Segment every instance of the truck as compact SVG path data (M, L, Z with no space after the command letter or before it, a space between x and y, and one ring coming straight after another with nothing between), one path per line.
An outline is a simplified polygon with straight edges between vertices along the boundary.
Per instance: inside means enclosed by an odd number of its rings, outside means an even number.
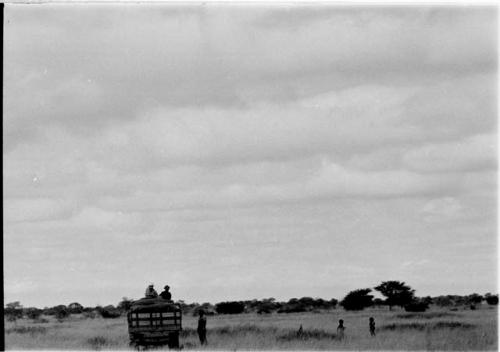
M161 298L143 298L133 302L127 314L128 329L131 346L139 348L142 346L147 347L151 345L168 345L169 348L179 348L179 335L182 330L182 311L180 307L169 300L165 300Z

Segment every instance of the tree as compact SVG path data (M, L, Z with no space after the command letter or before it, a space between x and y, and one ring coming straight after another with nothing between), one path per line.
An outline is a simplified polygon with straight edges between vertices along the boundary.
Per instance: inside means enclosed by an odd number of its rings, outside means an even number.
M72 314L79 314L83 312L83 306L77 302L72 302L74 303L70 303L67 308L71 315Z
M340 303L341 307L342 305L345 310L361 310L365 308L373 305L373 295L368 295L371 291L370 287L365 289L360 289L349 292Z
M484 295L486 302L490 305L498 305L498 300L499 302L498 295L491 295L491 293L488 293Z
M6 306L7 309L22 309L22 304L21 306L20 301L14 301L16 302L7 303Z
M122 297L122 300L118 303L117 308L122 311L128 311L131 307L132 306L133 300L126 297ZM182 309L184 302L182 300L181 308Z
M333 298L329 300L328 303L331 308L335 309L335 308L337 305L338 304L338 300L334 298Z
M391 311L393 306L398 306L403 307L413 302L414 300L414 290L403 282L395 281L386 281L375 287L374 289L378 291L386 297L386 304L389 305L389 308Z
M18 319L23 317L23 311L22 306L19 301L14 301L16 302L7 303L4 312L5 317L10 321L14 321L14 322Z
M215 309L217 313L222 314L239 314L244 312L245 308L245 306L243 302L236 301L232 301L230 302L221 302L217 304L216 303Z
M440 296L433 298L433 302L437 305L442 307L446 307L452 305L453 303L450 297L448 296Z

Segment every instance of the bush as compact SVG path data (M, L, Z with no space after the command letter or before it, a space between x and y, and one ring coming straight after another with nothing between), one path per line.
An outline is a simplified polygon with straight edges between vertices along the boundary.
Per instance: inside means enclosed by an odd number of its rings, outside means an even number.
M68 312L69 315L69 312L68 308L64 305L58 305L50 308L44 308L42 312L42 313L46 315L56 315L59 311L63 311L64 310Z
M93 311L85 311L83 314L84 317L87 318L93 319L96 318L97 315L95 311L91 310Z
M37 308L27 308L25 312L27 317L31 319L36 320L41 316L42 312L42 310Z
M293 313L306 312L307 310L305 306L301 304L297 303L298 304L286 304L277 311L277 313Z
M111 305L109 305L103 308L101 307L98 307L98 311L103 318L117 318L121 316L121 311L113 306Z
M245 306L242 302L239 302L233 301L231 302L223 302L216 304L215 309L217 313L222 314L239 314L244 312Z
M425 312L429 307L429 305L425 302L421 301L419 302L413 302L409 304L408 304L404 307L405 311L410 312Z
M4 310L4 314L5 318L9 321L15 321L23 317L23 313L22 309L6 308Z
M345 310L361 310L365 308L373 305L373 296L368 294L372 290L368 288L366 289L360 289L349 292L345 297L340 303L341 306L343 306Z
M117 307L120 310L124 312L128 311L131 307L133 302L133 300L123 296L122 301L120 301Z
M70 315L70 313L68 309L64 307L61 307L56 310L54 316L60 321L61 321L66 318Z

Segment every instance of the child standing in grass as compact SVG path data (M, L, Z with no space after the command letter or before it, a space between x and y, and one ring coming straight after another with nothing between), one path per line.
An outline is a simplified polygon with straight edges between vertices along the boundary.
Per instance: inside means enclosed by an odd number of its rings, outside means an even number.
M339 324L337 328L337 335L339 339L343 339L344 337L344 332L345 328L343 324L343 320L341 318L339 321Z
M370 317L369 320L369 328L371 336L375 336L376 335L375 332L375 322L373 317Z
M204 315L204 311L200 309L199 314L198 325L197 330L201 345L205 345L207 344L206 335L206 318Z

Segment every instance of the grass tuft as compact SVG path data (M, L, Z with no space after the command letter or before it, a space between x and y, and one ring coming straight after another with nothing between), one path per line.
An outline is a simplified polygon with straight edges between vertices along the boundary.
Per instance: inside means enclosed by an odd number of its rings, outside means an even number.
M433 327L437 329L449 328L454 329L458 328L463 329L470 329L475 327L475 325L473 324L466 323L462 322L444 321L442 322L438 322L433 324Z
M104 346L108 344L108 340L105 337L101 336L94 336L96 337L89 338L87 341L87 342L90 346L92 350L101 350L103 347Z
M400 314L396 315L396 318L405 319L431 319L435 318L452 317L456 317L460 316L459 314L446 312L430 312L428 313L414 313Z
M327 332L323 330L317 329L307 330L300 332L294 331L290 331L285 334L277 336L277 340L287 341L302 340L306 340L315 339L319 340L324 339L337 339L337 334Z
M383 331L384 330L388 330L392 331L399 330L422 330L429 329L433 330L438 329L444 329L449 328L454 329L458 328L463 329L470 329L475 327L475 325L467 323L450 321L443 321L430 324L432 323L421 323L417 322L411 323L397 323L387 324L380 327L379 330Z
M400 324L392 323L393 324L388 324L384 325L379 328L380 331L388 330L392 331L399 330L424 330L429 325L422 323L404 323Z
M35 326L16 326L6 330L6 333L31 334L29 335L41 334L45 334L47 329L45 327Z

